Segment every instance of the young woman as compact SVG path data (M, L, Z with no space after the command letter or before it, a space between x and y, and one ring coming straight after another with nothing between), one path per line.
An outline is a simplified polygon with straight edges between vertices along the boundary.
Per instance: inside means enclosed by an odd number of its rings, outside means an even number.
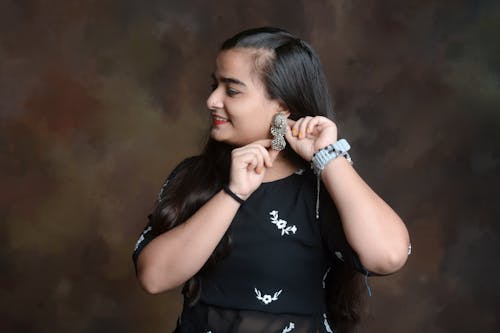
M259 28L243 31L224 42L216 59L212 91L206 104L213 118L209 139L201 155L183 160L169 176L160 191L155 209L137 243L133 256L138 279L148 293L159 293L184 284L184 306L175 332L215 332L348 332L359 320L359 298L368 276L390 274L400 269L406 261L410 244L407 229L399 217L359 176L351 164L348 142L338 139L331 100L319 59L309 44L282 29Z

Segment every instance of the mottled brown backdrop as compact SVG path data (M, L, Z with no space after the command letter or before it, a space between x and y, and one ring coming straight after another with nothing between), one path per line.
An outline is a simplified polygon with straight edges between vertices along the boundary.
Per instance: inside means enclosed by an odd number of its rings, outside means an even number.
M208 123L205 101L210 89L214 58L220 42L241 29L263 25L282 26L311 42L323 61L334 95L340 133L352 142L352 154L361 175L401 214L410 231L414 251L403 271L389 277L369 279L374 295L368 299L368 314L360 332L496 332L500 331L499 206L500 5L498 1L443 1L431 0L215 1L25 0L0 0L0 158L1 172L0 221L0 331L10 332L170 332L180 308L179 290L153 296L143 293L135 278L130 255L164 178L178 161L199 151Z

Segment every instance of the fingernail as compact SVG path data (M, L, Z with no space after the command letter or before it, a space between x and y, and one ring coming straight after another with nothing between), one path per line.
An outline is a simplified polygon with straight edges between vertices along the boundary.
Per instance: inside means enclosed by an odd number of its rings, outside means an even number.
M292 132L293 136L297 136L297 130L295 129L294 128Z
M303 135L304 136L302 132L301 133L300 132L298 136L300 140L302 137L303 139Z
M259 175L262 171L261 168L257 167L256 170L256 171Z
M309 128L308 127L306 131L308 134L311 133L311 129Z

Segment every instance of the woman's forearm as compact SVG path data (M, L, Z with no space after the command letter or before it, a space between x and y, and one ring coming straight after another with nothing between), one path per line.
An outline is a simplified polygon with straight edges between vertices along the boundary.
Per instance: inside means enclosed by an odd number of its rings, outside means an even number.
M357 253L364 267L370 271L383 274L395 272L403 266L406 261L408 253L409 239L407 228L401 219L386 202L381 199L363 180L345 158L339 157L330 162L323 171L321 175L323 181L338 209L342 222L344 232L350 245Z
M182 284L194 275L205 263L210 256L230 225L240 205L224 191L220 191L208 201L192 216L182 224L158 236L145 246L139 256L137 265L138 277L143 288L149 293L157 293L172 289Z

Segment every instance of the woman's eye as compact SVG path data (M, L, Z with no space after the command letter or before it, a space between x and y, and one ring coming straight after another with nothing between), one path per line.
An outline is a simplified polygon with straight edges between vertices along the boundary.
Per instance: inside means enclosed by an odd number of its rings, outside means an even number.
M233 89L228 87L227 89L226 87L226 94L231 97L235 95L239 94L239 91ZM212 92L218 88L218 83L212 83L210 87Z
M233 96L239 93L239 92L230 88L229 87L226 91L226 94L229 96Z

